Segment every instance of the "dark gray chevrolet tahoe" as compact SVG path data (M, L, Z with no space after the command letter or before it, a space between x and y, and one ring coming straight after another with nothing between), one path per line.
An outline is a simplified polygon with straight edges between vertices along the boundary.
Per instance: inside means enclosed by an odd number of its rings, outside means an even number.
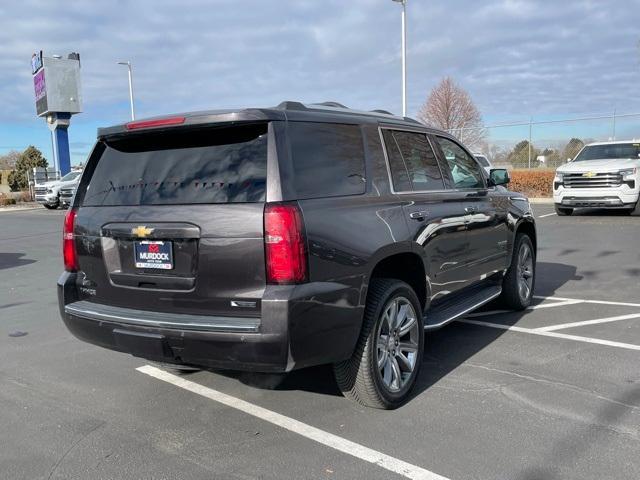
M320 364L333 364L338 385L345 395L369 407L394 408L406 401L422 362L425 334L498 297L508 308L523 309L530 305L534 281L536 249L535 223L527 199L502 187L510 180L505 170L484 171L467 149L451 135L384 111L360 112L329 102L312 106L287 101L274 108L201 112L149 119L101 130L64 223L63 246L65 270L58 282L60 313L70 331L84 341L154 361L178 365L263 372L284 372Z

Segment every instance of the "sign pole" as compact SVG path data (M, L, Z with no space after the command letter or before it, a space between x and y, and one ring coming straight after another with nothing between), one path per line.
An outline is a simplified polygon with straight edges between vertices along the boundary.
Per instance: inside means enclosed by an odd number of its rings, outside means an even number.
M52 152L54 167L56 171L59 171L59 167L58 165L56 149L55 138L54 133L52 129L50 129L51 144Z
M56 170L63 176L70 172L71 168L68 133L68 128L70 124L71 114L58 112L47 115L47 120L48 126L52 133L52 137L54 149L54 159Z

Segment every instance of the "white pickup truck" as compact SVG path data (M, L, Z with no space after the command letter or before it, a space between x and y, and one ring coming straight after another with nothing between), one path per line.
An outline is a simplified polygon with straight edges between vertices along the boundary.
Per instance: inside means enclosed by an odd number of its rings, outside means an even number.
M51 181L41 184L37 184L34 189L35 193L35 200L49 209L57 209L60 205L60 191L63 187L72 186L76 186L80 180L82 172L80 171L72 171L59 180Z
M586 145L571 162L561 166L556 170L553 186L553 195L556 213L560 215L571 215L576 207L626 209L629 213L640 214L639 194L640 190L640 141L616 141L593 143Z

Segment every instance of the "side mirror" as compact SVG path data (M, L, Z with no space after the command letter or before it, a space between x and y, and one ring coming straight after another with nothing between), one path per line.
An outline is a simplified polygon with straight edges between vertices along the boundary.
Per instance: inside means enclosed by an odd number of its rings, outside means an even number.
M510 177L508 171L505 169L491 169L490 172L489 181L491 186L505 185L510 183Z

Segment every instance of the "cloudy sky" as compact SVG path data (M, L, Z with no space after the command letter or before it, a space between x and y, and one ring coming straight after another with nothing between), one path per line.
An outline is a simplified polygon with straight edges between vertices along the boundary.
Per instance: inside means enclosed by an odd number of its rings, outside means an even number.
M129 120L126 68L115 64L119 60L131 60L134 66L134 85L138 116L212 108L274 105L285 99L308 102L334 100L358 109L381 108L400 113L400 6L389 0L269 0L91 1L23 0L0 5L0 153L37 144L50 159L50 135L42 119L36 119L29 62L32 52L43 49L45 56L80 51L85 112L73 118L70 135L73 162L81 162L92 144L97 127ZM640 112L640 0L486 0L408 0L408 113L414 115L435 83L448 74L470 92L487 123L608 113L615 109L620 113ZM626 126L640 135L640 118Z

